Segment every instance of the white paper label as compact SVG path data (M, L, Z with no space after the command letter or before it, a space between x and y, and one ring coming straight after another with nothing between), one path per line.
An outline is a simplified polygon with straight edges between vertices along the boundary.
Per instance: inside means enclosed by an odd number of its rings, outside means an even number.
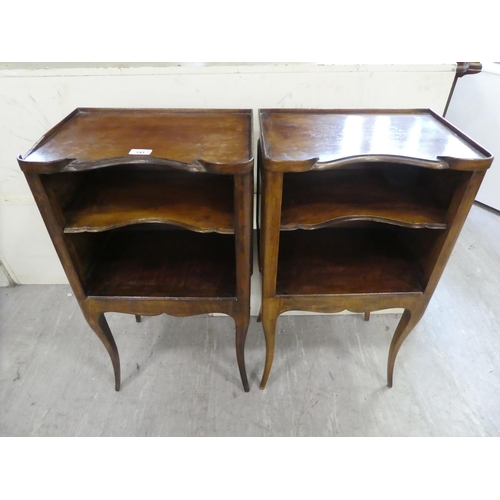
M131 149L129 153L129 155L149 155L152 153L152 149Z

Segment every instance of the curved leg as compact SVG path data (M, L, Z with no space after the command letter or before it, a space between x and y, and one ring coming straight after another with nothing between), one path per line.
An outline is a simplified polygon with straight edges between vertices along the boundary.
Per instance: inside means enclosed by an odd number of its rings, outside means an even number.
M99 338L104 345L111 359L113 367L115 379L115 390L120 391L120 363L118 350L114 339L104 315L104 313L99 313L95 314L89 311L84 311L84 315L89 325Z
M235 314L234 318L236 329L236 353L238 366L244 390L246 392L250 391L245 365L244 352L245 342L249 325L249 320L250 318L249 313L244 313Z
M405 309L398 325L392 339L389 351L387 373L387 383L388 387L392 387L393 383L393 375L395 362L397 354L403 342L420 320L424 312L426 307L419 306L412 311L408 309Z
M264 370L260 385L260 389L265 389L269 376L274 358L276 326L278 315L276 307L264 305L266 301L263 301L262 310L262 322L266 343L266 357Z

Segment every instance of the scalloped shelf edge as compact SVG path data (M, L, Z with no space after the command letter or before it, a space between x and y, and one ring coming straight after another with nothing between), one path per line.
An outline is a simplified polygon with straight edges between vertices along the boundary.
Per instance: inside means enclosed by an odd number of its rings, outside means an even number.
M396 155L370 154L365 155L355 155L322 162L317 158L311 158L303 160L285 161L287 160L275 160L265 155L266 169L275 172L296 172L319 171L327 170L344 167L361 163L371 163L375 165L378 163L392 163L431 169L436 170L457 169L456 167L463 159L444 156L438 156L436 160L425 159ZM483 159L468 160L465 170L486 169L492 157L486 157Z
M73 234L89 232L93 233L104 232L124 227L142 224L160 224L171 225L195 232L202 233L234 234L234 228L206 227L201 227L169 219L146 219L142 220L133 219L135 220L121 221L116 223L96 226L92 225L81 226L83 225L74 226L70 225L65 226L64 231L65 234Z
M314 224L305 224L301 223L297 224L286 224L280 226L280 230L284 231L303 230L312 230L330 227L346 222L352 222L365 221L410 228L421 229L430 229L443 230L448 228L447 223L429 222L413 223L400 220L381 217L369 216L361 216L348 216L338 217Z
M146 165L153 166L166 167L191 172L226 174L242 174L251 171L253 167L254 159L252 158L241 162L233 163L216 163L201 159L197 159L190 163L186 163L168 159L151 157L133 156L126 157L119 157L103 159L92 161L79 161L74 158L66 158L48 162L32 162L25 160L20 156L18 158L18 163L22 171L28 173L30 172L44 174L66 172L79 172L115 166Z

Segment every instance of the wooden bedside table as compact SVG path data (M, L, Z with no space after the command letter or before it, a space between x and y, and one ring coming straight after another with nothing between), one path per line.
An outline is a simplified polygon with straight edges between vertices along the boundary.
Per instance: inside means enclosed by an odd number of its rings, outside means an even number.
M77 300L88 323L106 347L113 365L116 391L120 389L120 365L117 347L104 315L108 312L131 313L140 321L140 315L168 314L182 316L222 312L233 317L236 325L236 351L239 370L245 391L249 390L244 359L244 346L250 315L251 240L253 196L252 110L91 109L78 108L52 129L18 162L26 177Z
M267 353L261 388L265 388L273 361L277 317L283 312L293 310L333 313L345 310L364 313L368 320L370 311L403 307L404 312L390 344L387 374L388 386L392 386L395 359L401 344L422 317L441 276L485 173L494 159L489 153L431 110L260 110L259 174L261 179L260 263L263 275L261 316L265 333Z

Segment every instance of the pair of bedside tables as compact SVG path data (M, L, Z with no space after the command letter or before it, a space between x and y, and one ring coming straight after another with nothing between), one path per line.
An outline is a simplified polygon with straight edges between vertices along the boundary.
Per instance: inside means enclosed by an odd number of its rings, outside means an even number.
M116 391L120 389L120 364L117 346L104 316L106 312L130 313L136 316L163 314L185 316L208 313L225 313L235 320L236 355L244 391L250 390L243 356L250 315L250 280L252 272L254 170L252 110L187 110L78 108L46 134L26 155L18 158L76 298L87 321L107 349L113 365ZM277 317L285 311L300 310L331 313L346 310L365 313L394 307L405 309L391 343L388 364L388 386L392 386L394 362L402 342L421 318L435 289L487 169L493 160L490 154L431 110L284 110L259 110L260 136L258 143L258 227L259 267L263 275L261 316L266 342L266 356L261 388L265 387L272 367Z

